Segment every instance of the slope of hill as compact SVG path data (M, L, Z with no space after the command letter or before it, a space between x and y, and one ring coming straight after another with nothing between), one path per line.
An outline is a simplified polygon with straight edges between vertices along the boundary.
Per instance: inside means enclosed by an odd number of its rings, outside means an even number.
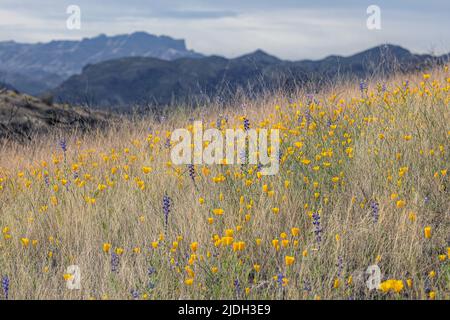
M0 90L7 90L16 91L16 89L12 86L6 83L0 82Z
M102 112L86 110L82 108L52 104L48 101L43 100L30 96L5 89L0 89L0 139L5 138L17 140L25 140L37 133L42 133L59 129L66 130L78 129L83 130L91 127L105 125L111 116Z
M186 48L184 40L178 40L165 36L156 36L142 32L138 32L128 35L121 35L109 37L104 34L93 38L87 38L80 41L52 41L48 43L25 44L12 41L0 42L0 78L13 85L20 91L32 94L37 94L54 87L73 74L79 73L86 64L124 57L132 56L155 57L165 60L170 60L182 57L200 57L201 55Z
M120 121L107 130L67 136L65 152L55 144L61 134L55 133L27 144L0 144L0 265L3 278L12 279L9 300L103 299L120 300L201 300L384 300L447 300L450 296L450 207L449 194L450 68L441 68L369 80L367 93L362 96L357 86L339 81L334 86L315 93L313 104L304 89L289 97L281 92L248 100L244 109L236 99L227 105L210 104L194 109L181 107L166 114L163 120L150 114ZM217 135L206 136L200 145L200 164L178 164L180 140L168 134L182 128L194 134L194 120L202 120L204 132L221 127ZM240 152L239 135L229 141L227 130L249 127L249 141L254 130L279 130L279 139L272 135L257 145L258 163L250 162L250 147ZM66 266L74 263L81 271L81 290L65 290ZM277 164L277 174L265 177L260 170L267 167L261 155L271 154L271 166ZM195 135L187 135L194 144L181 142L188 148L191 160L196 152ZM370 269L382 275L367 282ZM386 83L384 92L377 89L378 82ZM213 153L217 164L207 164ZM231 149L231 159L225 154Z
M391 73L395 71L407 71L424 66L435 58L429 55L416 55L401 47L390 45L384 45L347 57L331 56L319 61L283 61L260 50L238 58L230 59L214 56L197 59L184 58L171 61L165 61L153 58L126 58L108 61L85 67L80 75L74 75L52 91L58 101L82 104L88 102L89 106L106 107L123 107L150 104L164 105L192 100L198 103L218 96L225 100L239 89L243 89L248 93L257 93L267 88L275 89L279 88L288 89L312 80L318 85L339 75L351 75L363 78L375 74Z

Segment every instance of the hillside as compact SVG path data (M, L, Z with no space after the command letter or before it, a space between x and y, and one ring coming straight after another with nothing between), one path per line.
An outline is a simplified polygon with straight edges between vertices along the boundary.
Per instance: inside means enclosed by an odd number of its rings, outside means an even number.
M0 139L5 138L9 140L27 140L37 133L57 132L61 130L68 132L76 129L83 130L104 125L111 119L111 116L100 112L94 112L81 108L64 105L51 104L47 101L23 94L19 94L14 91L4 89L0 89Z
M194 109L180 108L168 114L163 121L150 115L122 121L106 130L68 135L63 148L57 143L60 136L56 133L28 144L0 144L0 266L2 278L11 280L9 299L149 300L149 306L157 300L247 300L326 300L448 300L450 296L450 204L449 200L450 74L448 67L439 67L430 71L395 75L367 82L367 90L360 90L359 83L340 82L310 96L308 91L298 91L296 95L265 95L247 101L244 109L238 101L225 105L210 104ZM280 168L275 175L262 175L263 163L235 163L244 157L226 132L235 128L246 128L251 132L279 129L279 137L260 145L256 153L273 155ZM170 138L177 128L196 136L194 120L203 120L203 132L217 132L202 141L199 152L194 138L187 143L191 156L203 153L203 163L176 165L177 138ZM232 162L219 156L218 162L206 165L205 160L219 140L219 150L224 151L232 144ZM81 275L81 290L67 290L66 286L76 274L67 267L75 266Z
M0 42L0 78L16 87L19 91L31 94L37 94L54 87L70 76L80 72L85 65L118 58L135 56L156 57L165 60L170 60L182 57L200 57L201 55L187 49L184 40L178 40L165 36L157 36L142 32L136 32L132 34L112 36L101 35L93 38L86 38L80 41L52 41L47 43L25 44L12 41Z
M387 75L394 72L406 72L422 68L437 58L429 55L416 55L398 46L384 45L348 57L332 56L316 61L283 61L260 50L253 53L233 59L214 56L197 59L185 58L169 61L151 58L124 58L86 66L81 74L73 76L52 91L57 101L73 103L105 108L112 108L151 104L162 105L177 103L193 102L197 104L207 103L212 98L219 97L223 102L234 96L238 90L242 90L248 94L255 95L266 89L278 89L289 90L311 81L319 88L323 83L334 79L338 76L351 76L364 79L373 75Z

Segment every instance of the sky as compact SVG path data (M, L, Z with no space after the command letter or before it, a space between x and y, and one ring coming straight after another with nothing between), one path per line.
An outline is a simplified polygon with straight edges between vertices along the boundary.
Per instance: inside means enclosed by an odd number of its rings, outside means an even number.
M349 55L383 43L399 44L415 53L433 53L440 54L450 52L450 1L446 0L338 0L324 1L280 0L90 0L0 0L0 41L13 40L19 42L45 42L53 40L76 39L96 36L100 34L113 35L144 31L153 34L185 39L188 48L207 55L216 54L231 58L260 49L284 59L294 60L307 59L319 59L332 54ZM81 30L68 30L65 23L69 16L66 12L68 5L78 5L81 11ZM366 12L369 5L377 5L380 9L380 30L368 30L366 23L370 15Z

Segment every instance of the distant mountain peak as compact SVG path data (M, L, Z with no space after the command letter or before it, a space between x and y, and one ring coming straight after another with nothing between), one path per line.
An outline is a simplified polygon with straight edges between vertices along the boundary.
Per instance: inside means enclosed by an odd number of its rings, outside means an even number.
M258 49L253 52L236 58L238 60L249 60L257 62L276 63L283 61L274 56L269 54L261 49Z
M84 66L110 60L126 57L148 57L166 60L174 60L180 58L200 58L202 55L186 48L185 40L181 39L175 39L164 35L159 36L150 34L144 31L138 31L131 34L125 34L110 36L103 34L80 40L54 40L46 43L26 44L11 42L0 42L0 74L5 76L1 79L17 88L19 91L36 95L51 88L56 86L72 75L82 72Z
M410 51L400 46L391 44L384 44L374 47L370 48L355 55L354 56L358 55L377 54L384 53L393 55L399 57L408 56L412 54Z

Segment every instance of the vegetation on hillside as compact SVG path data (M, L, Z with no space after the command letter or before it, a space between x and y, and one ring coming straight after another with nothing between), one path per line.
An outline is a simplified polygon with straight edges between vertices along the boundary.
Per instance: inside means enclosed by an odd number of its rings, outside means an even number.
M393 77L388 81L336 84L333 88L313 95L300 91L288 98L281 94L257 98L222 109L214 105L193 110L178 110L164 117L126 120L106 131L62 137L51 134L25 146L8 142L0 149L0 275L2 279L0 297L12 299L119 299L320 299L450 299L449 147L450 129L449 105L450 74L446 66L425 74ZM206 126L222 129L243 127L245 119L251 128L277 128L281 130L281 171L275 176L261 176L256 165L177 166L171 163L168 139L172 130L183 127L192 130L190 119L203 119ZM382 282L377 289L368 290L363 273L375 263L382 271ZM67 271L69 265L78 265L81 272L81 290L68 290L65 283L73 278Z

